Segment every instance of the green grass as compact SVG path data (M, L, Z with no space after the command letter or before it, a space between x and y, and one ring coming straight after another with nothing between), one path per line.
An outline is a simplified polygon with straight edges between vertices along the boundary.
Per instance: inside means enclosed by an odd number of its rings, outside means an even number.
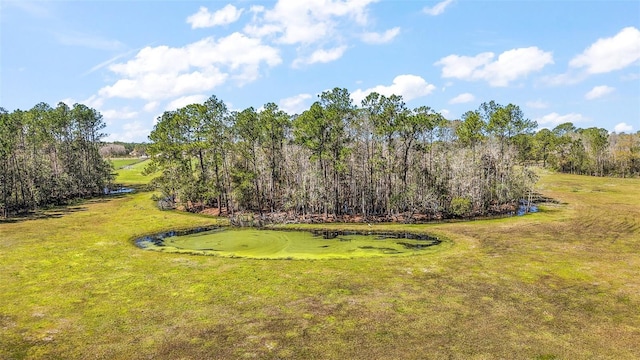
M135 158L112 158L108 160L113 164L114 168L114 169L119 170L126 167L145 161L145 159Z
M146 184L155 176L154 174L143 176L143 172L145 168L149 163L149 159L140 160L135 158L136 162L130 163L126 163L124 160L131 160L129 159L123 159L123 164L126 164L119 167L115 166L116 163L114 159L114 167L116 168L116 172L117 176L116 180L118 183L122 183L132 185L142 185Z
M238 358L283 359L638 359L640 353L640 180L599 178L542 173L539 191L562 202L542 207L543 212L515 218L422 225L374 225L375 230L422 231L452 240L446 250L416 256L312 261L259 260L173 254L139 250L131 239L144 234L216 223L216 218L156 210L150 194L145 192L91 201L72 208L55 210L36 219L0 223L0 359L217 359ZM359 230L362 224L335 224L330 227ZM121 182L140 178L121 171Z

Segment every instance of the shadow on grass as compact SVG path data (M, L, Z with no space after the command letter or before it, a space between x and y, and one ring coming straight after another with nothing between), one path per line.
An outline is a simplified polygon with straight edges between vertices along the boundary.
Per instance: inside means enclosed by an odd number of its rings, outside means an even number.
M557 207L543 206L545 207L540 207L538 212L541 213L552 214L559 213L564 211L564 209ZM567 203L563 203L560 205L567 205Z
M79 199L74 201L70 204L50 207L46 208L33 210L23 213L12 215L6 219L0 217L0 224L16 223L30 220L55 219L78 212L89 210L86 205L105 203L115 199L127 197L139 192L149 191L148 185L128 185L128 187L135 190L131 193L122 193L106 195L101 195L96 197L84 199Z
M63 206L47 209L39 209L20 214L14 215L6 219L0 219L0 224L5 223L15 223L32 220L51 219L60 218L66 215L82 211L86 211L87 207L83 206L79 206L77 204L73 205Z

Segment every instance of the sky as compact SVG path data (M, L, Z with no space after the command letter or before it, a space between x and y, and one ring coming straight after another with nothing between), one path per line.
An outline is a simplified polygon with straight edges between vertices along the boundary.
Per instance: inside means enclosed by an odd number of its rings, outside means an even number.
M232 110L261 107L271 101L292 115L307 110L321 92L337 87L348 89L356 105L370 92L402 95L409 109L425 105L451 119L458 119L467 111L477 109L481 103L493 100L502 105L515 104L542 128L551 128L568 121L581 128L600 127L612 132L635 132L640 130L640 1L550 1L483 1L461 0L430 1L352 0L207 1L57 1L1 0L0 5L0 106L11 112L17 109L28 110L41 101L55 107L59 102L84 104L100 111L106 124L107 141L144 142L161 113L193 103L202 103L213 94Z

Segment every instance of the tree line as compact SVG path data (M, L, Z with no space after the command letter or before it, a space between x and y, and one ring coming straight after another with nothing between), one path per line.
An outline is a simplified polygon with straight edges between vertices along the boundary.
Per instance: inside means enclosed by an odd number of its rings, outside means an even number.
M640 176L640 131L633 134L619 133L609 133L606 129L594 127L584 129L575 127L572 123L563 123L552 129L542 129L535 134L523 139L519 150L522 158L540 163L544 166L560 172L576 174L599 176L634 177Z
M271 102L258 109L252 107L239 111L229 111L224 102L213 96L202 104L193 104L161 114L149 138L148 152L152 160L147 172L162 172L153 182L161 192L166 206L182 206L193 212L205 207L216 207L229 214L240 211L261 213L287 212L299 217L318 215L335 217L342 216L387 220L399 217L408 220L480 215L509 211L531 193L536 177L525 162L519 162L518 143L523 136L532 136L537 124L525 118L519 107L512 104L504 106L494 102L484 103L478 110L466 113L462 120L450 121L428 107L408 108L401 96L371 93L357 107L346 89L336 88L322 93L310 108L298 115L290 116Z
M100 155L105 158L126 157L138 157L146 155L146 144L144 143L125 142L117 141L102 144L99 150Z
M241 111L229 111L224 102L213 96L202 104L194 104L162 114L149 137L152 143L146 149L153 158L147 172L162 172L153 182L161 192L166 206L181 206L191 211L214 206L227 213L248 210L263 214L286 211L301 216L317 214L339 216L344 215L387 219L400 215L410 219L481 215L512 210L519 200L531 193L536 177L528 166L539 165L562 172L600 176L640 177L640 134L618 134L594 127L582 129L568 123L535 132L536 123L525 118L517 104L500 105L492 101L481 104L478 109L466 112L459 120L448 120L427 106L408 109L401 96L372 93L356 106L346 89L336 88L322 93L310 108L298 115L289 115L270 102L257 110L251 107ZM78 103L71 108L62 102L54 108L42 102L28 111L16 110L11 113L0 107L0 213L5 216L43 206L64 204L76 198L99 195L112 180L111 167L100 155L103 121L100 112Z
M104 135L100 132L105 126L101 114L94 109L81 104L75 104L72 108L61 102L54 108L44 103L39 103L28 111L16 110L11 113L0 107L0 210L3 216L24 212L45 206L65 204L76 198L84 198L102 194L105 187L112 180L111 167L99 154L100 140Z

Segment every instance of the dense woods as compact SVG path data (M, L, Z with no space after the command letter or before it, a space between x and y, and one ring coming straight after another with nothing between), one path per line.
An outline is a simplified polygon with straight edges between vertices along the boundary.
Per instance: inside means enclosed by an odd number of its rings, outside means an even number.
M162 174L152 182L161 193L162 207L182 207L192 212L212 207L231 215L248 211L262 214L286 213L297 218L318 216L347 219L408 221L447 217L464 217L513 211L519 200L530 196L536 177L530 166L542 166L561 172L599 176L640 177L640 134L618 134L596 127L582 129L568 123L535 132L537 124L527 119L516 104L501 105L492 101L464 114L459 120L448 120L427 106L408 109L401 96L371 93L357 106L346 89L336 88L322 93L311 107L300 114L289 115L273 104L231 112L221 100L213 96L203 104L194 104L162 114L150 136L151 144L117 143L105 144L100 142L105 124L97 111L79 103L69 108L64 102L53 108L43 102L27 111L16 110L11 113L0 107L0 212L5 216L49 205L64 204L75 198L100 195L111 180L111 169L104 157L147 153L152 157L147 171Z
M101 194L111 178L111 166L99 155L100 138L104 135L99 132L105 127L102 117L97 111L81 104L76 104L71 108L61 102L54 109L43 102L27 111L16 110L10 113L0 107L0 210L5 218L10 214L28 211L43 206L64 204L75 198L88 197Z
M183 206L192 212L207 207L218 207L229 214L246 210L261 214L285 211L296 217L315 215L387 220L398 219L408 221L443 217L481 215L512 210L519 200L530 195L537 176L518 158L517 144L521 136L531 136L537 125L525 117L517 105L502 106L493 102L483 104L478 110L466 113L462 121L449 121L428 107L408 108L400 96L384 96L373 92L358 106L354 105L347 90L337 88L322 93L314 104L300 115L289 116L271 102L259 109L249 108L242 111L229 111L222 101L213 96L203 104L194 104L162 114L149 138L151 142L147 149L152 160L148 172L162 171L155 184L162 193L164 206Z

